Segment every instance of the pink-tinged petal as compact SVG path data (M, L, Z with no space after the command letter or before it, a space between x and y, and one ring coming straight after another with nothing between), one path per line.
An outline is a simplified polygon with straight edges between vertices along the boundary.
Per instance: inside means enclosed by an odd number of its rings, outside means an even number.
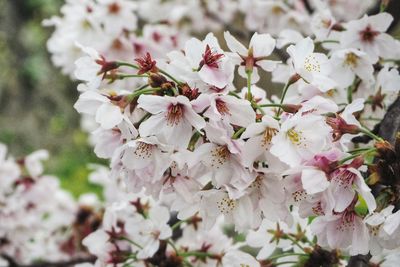
M264 70L268 72L270 72L274 71L279 63L282 63L279 61L265 60L262 60L257 62L257 64Z
M246 127L252 123L254 123L256 118L256 114L251 106L250 102L242 99L238 99L232 96L222 96L221 98L227 105L230 113L225 115L229 120L232 124L244 127Z
M168 101L166 97L157 96L151 95L141 95L138 99L138 107L143 109L153 114L156 114L167 110L168 106L170 105L170 101Z
M217 87L219 88L223 88L228 85L229 81L229 74L225 72L219 68L213 68L206 65L203 65L203 66L199 72L198 71L199 76L204 82Z
M384 13L379 13L379 14L368 17L368 20L370 24L373 28L373 30L377 31L384 32L388 29L391 24L393 20L393 16L391 14L383 12Z
M164 114L157 114L159 115L154 115L140 124L139 128L139 132L140 136L144 137L147 136L156 135L163 130L166 126L166 122Z
M393 214L388 216L386 219L386 221L383 226L383 230L389 235L391 235L399 228L400 224L400 211L397 211L397 212Z
M75 104L74 107L79 113L83 113L91 115L95 115L96 112L99 107L104 103L109 102L108 98L94 91L86 91L80 95L78 100Z
M185 47L185 54L190 63L193 68L197 68L199 65L202 59L202 55L205 51L205 45L199 40L195 38L192 38L186 42Z
M194 110L199 113L204 112L204 110L208 108L209 107L212 100L211 101L211 96L207 94L201 94L198 98L192 101L191 100L191 104Z
M262 136L257 136L249 139L245 144L242 155L243 163L246 167L252 167L255 160L265 152L266 152L266 148L262 146Z
M311 39L311 38L307 37L302 40L295 45L292 45L287 48L287 52L288 52L292 59L296 69L298 68L302 68L305 60L307 56L309 56L314 50L314 43Z
M248 52L248 51L244 45L242 44L228 32L224 32L224 37L227 45L230 50L230 51L240 54L238 55L246 56Z
M102 128L107 129L111 129L117 125L123 120L123 116L119 107L114 105L110 103L103 103L105 104L101 105L97 111L95 120L100 124Z
M322 171L317 169L307 168L302 171L302 181L303 187L308 194L315 194L321 192L322 192L328 188L330 184L327 179L325 172Z
M248 126L241 136L241 139L245 139L258 135L262 134L265 131L266 127L263 123L253 123L249 125Z
M354 198L355 194L355 192L350 188L344 188L340 186L338 186L336 191L333 193L337 196L334 210L337 212L343 212L351 203Z
M204 119L194 111L191 107L187 106L185 106L184 113L184 118L195 128L199 131L199 130L203 129L206 125L206 123Z
M176 147L182 148L186 148L188 146L190 139L192 135L192 127L187 121L183 120L181 120L178 124L174 125L166 125L162 130L161 128L161 133L165 138L166 143L170 144Z
M269 56L272 52L274 49L276 44L276 40L272 38L269 34L262 34L254 33L254 34L251 39L250 43L250 47L253 48L253 53L254 57L262 57Z
M359 192L366 202L369 212L370 213L374 212L377 206L375 199L372 193L371 194L371 190L365 182L362 176L357 176L357 178L355 181L355 183L359 189Z
M150 219L155 221L158 223L162 224L167 223L170 217L170 215L167 208L163 207L160 206L160 207L150 209L149 215Z
M353 231L351 247L350 252L351 255L366 254L369 252L369 235L368 230L365 224L362 220L363 219L356 217L354 223L354 231Z

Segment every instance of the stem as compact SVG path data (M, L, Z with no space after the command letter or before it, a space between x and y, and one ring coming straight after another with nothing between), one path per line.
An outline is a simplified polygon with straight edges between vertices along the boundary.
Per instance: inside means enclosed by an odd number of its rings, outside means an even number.
M231 91L227 94L235 97L237 98L240 99L242 98L236 93Z
M356 153L369 150L372 148L370 147L366 148L360 148L348 151L346 152L349 153Z
M252 71L248 71L246 72L247 74L247 90L248 88L247 96L247 100L251 102L253 101L253 97L251 91L251 85Z
M195 149L195 145L201 136L201 133L197 131L192 135L192 136L189 143L188 148L191 152L192 151Z
M292 237L288 235L285 237L290 240L291 242L292 240L292 243L296 245L302 250L305 252L305 250L300 244L297 240Z
M376 135L369 130L363 127L359 128L360 131L361 132L368 136L377 141L382 141L384 140L380 137Z
M275 263L274 266L276 266L286 264L293 264L291 263L296 264L298 264L300 262L292 261L285 261L287 262L283 262Z
M128 62L116 61L118 62L116 62L118 66L125 66L130 67L135 69L139 69L140 68L136 65L132 64Z
M182 83L176 79L171 75L165 71L160 69L159 68L159 72L173 80L175 83L180 84Z
M275 107L282 108L283 106L282 104L272 103L268 104L257 105L259 106L257 107Z
M117 75L118 79L131 78L147 78L150 76L146 75L132 74L119 74Z
M177 256L178 255L179 255L178 249L176 247L174 243L170 240L167 241L167 242L170 246L171 244L171 246L174 250Z
M188 257L192 256L200 258L203 257L203 258L206 257L213 257L216 255L205 252L196 251L192 251L190 252L185 252L178 254L183 257Z
M356 154L347 157L343 159L338 162L340 164L338 165L343 165L344 163L348 161L364 154L368 154L376 151L376 148L372 148L370 149L369 149L365 151L361 151L358 153L354 153Z
M281 107L282 105L283 103L287 93L288 89L292 83L289 81L288 81L285 86L283 90L280 102ZM280 116L281 112L281 108L280 106L277 113L278 118Z
M349 86L347 89L347 100L349 104L352 103L352 98L353 86Z
M186 220L181 220L175 223L175 224L171 226L171 230L174 231L176 229L182 224L188 221Z
M241 128L233 134L232 139L238 139L242 133L247 129L243 127L244 128Z
M269 257L268 260L274 260L282 257L291 256L308 256L307 254L299 253L281 253L283 254L279 254L274 256Z
M118 239L123 240L128 241L128 242L137 247L140 249L143 249L143 247L135 242L126 237L121 237Z
M326 40L318 42L322 44L325 43L339 43L339 41L335 40Z
M141 95L142 94L150 93L154 93L156 91L162 89L160 88L146 88L144 89L138 90L133 92L133 93L129 95L129 100L131 101L135 98Z

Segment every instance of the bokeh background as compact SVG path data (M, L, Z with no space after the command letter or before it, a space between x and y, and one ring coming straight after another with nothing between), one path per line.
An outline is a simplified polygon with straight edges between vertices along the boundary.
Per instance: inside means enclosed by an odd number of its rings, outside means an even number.
M73 108L73 104L78 97L75 84L51 64L49 55L46 49L46 42L52 32L52 28L46 28L41 25L43 20L59 13L63 0L0 0L0 142L8 145L10 153L16 158L41 148L48 150L50 154L50 159L46 164L46 173L53 174L60 177L62 186L72 192L75 196L88 191L98 191L98 188L88 183L87 178L89 171L87 165L91 163L100 163L87 143L87 135L79 129L79 115Z

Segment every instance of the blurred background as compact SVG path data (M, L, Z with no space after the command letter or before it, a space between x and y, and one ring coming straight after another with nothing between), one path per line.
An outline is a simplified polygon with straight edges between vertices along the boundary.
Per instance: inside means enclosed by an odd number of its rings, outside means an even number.
M69 190L76 196L84 192L99 190L86 182L88 174L87 164L99 162L87 143L87 135L79 129L79 115L73 108L73 104L78 97L75 84L51 64L49 55L46 49L46 42L52 32L52 28L46 28L41 25L43 19L59 14L59 10L64 0L0 0L0 6L0 143L7 144L12 155L19 157L38 149L44 148L50 152L50 159L46 164L46 173L60 177L63 187Z

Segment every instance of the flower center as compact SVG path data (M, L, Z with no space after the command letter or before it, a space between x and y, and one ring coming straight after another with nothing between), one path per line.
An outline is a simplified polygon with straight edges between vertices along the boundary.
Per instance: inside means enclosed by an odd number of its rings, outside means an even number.
M225 197L220 200L220 201L217 202L217 206L220 212L224 214L229 214L236 206L236 201L231 199L227 197Z
M287 131L287 136L293 144L298 145L300 144L302 139L301 132L302 131L297 131L293 128Z
M200 63L199 68L199 70L205 65L209 66L211 68L219 68L218 64L221 58L225 56L223 54L219 54L216 52L211 50L210 46L208 45L207 44L205 52L202 56L203 58Z
M217 99L216 102L216 107L218 111L221 115L231 115L229 111L229 109L225 102L219 99Z
M332 175L333 175L332 181L333 180L339 184L339 186L340 186L344 188L348 188L352 186L354 180L356 179L357 175L354 173L346 169L338 169L340 170L336 170Z
M118 14L121 8L118 4L118 3L115 2L109 5L108 6L108 12L111 14Z
M355 221L355 216L354 212L350 211L345 211L340 220L340 222L337 226L336 229L340 231L345 231L349 229L353 229L355 228L354 219Z
M270 144L273 137L277 134L278 130L274 128L267 127L265 131L264 132L262 142L262 146L264 147Z
M359 57L355 54L351 52L346 55L345 64L346 64L354 68L357 67Z
M142 142L138 142L138 145L134 153L137 157L144 159L149 158L152 156L152 150L154 145Z
M183 107L181 104L177 104L175 105L171 104L168 109L166 116L167 121L167 125L171 126L178 125L183 117Z
M359 33L362 41L371 43L372 42L373 42L376 36L380 34L379 33L378 31L374 31L370 26L367 26L364 30Z
M320 72L321 68L319 61L316 59L315 55L311 54L312 55L307 56L304 62L304 69L308 71L309 72Z
M230 157L230 153L227 147L228 146L219 146L214 149L211 152L212 159L211 164L212 167L220 168L222 165L228 161Z

